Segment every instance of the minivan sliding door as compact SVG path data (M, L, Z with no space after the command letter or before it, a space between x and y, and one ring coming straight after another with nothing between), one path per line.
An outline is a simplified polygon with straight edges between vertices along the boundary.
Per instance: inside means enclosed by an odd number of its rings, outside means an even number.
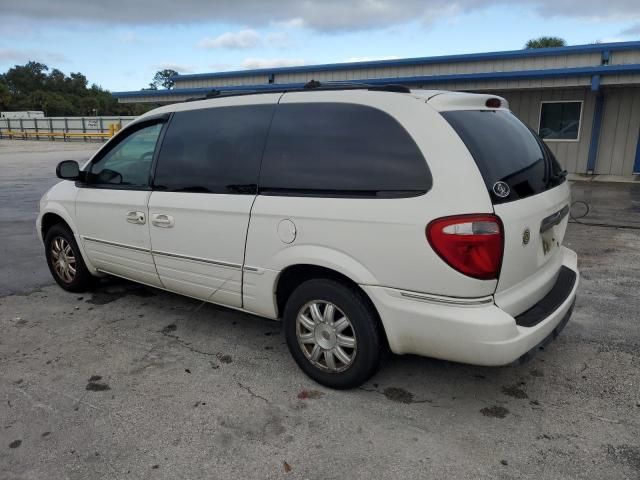
M244 262L245 242L251 208L256 194L260 162L268 129L279 94L251 98L254 104L229 106L229 99L218 99L215 107L175 112L165 135L158 159L149 206L151 237L153 256L161 281L167 289L193 297L235 307L242 307L242 270Z

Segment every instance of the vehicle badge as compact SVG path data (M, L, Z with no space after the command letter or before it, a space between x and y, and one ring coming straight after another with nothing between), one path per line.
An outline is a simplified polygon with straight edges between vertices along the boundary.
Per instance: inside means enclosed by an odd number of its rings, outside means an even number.
M494 184L492 188L494 193L497 197L504 198L508 197L510 193L510 188L507 183L506 183L502 181L499 181Z
M529 228L525 228L522 235L522 240L523 246L525 246L529 243L530 239L530 230Z

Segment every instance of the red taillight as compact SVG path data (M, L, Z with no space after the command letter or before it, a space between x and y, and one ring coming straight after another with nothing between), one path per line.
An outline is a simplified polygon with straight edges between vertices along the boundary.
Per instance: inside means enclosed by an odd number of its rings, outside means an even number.
M499 273L503 252L503 237L502 226L499 218L493 215L481 214L475 214L440 218L429 223L426 230L427 239L434 250L449 265L463 274L480 279L496 279Z

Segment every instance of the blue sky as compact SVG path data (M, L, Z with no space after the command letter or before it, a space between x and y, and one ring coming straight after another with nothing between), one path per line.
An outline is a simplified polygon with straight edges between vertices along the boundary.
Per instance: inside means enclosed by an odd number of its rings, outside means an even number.
M292 16L263 14L250 6L235 9L232 2L222 1L217 15L216 7L199 15L150 15L142 10L138 13L127 9L128 2L123 3L124 13L113 13L114 4L102 13L98 5L69 15L47 14L38 8L11 7L0 24L0 72L33 58L66 73L80 71L92 82L112 91L138 90L148 84L157 69L170 68L186 73L193 73L284 65L308 64L518 49L529 39L543 35L561 36L570 44L633 40L640 39L640 5L624 0L611 0L608 10L582 8L590 1L558 0L507 2L484 0L407 2L408 13L394 16L370 7L371 1L357 0L345 7L340 3L313 4L306 9L291 6ZM182 8L198 9L198 0L190 0L182 3ZM74 0L58 0L63 7L73 7ZM167 8L157 1L148 3L148 8ZM570 6L571 1L583 12L575 13Z

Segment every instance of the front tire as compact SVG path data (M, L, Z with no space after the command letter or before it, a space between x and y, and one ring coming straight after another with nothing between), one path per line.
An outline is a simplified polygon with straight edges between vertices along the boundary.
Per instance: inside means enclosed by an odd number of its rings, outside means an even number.
M84 262L79 249L72 232L62 224L56 224L47 231L44 241L46 258L49 269L54 279L60 287L71 292L83 292L89 289L93 284L94 279L88 270Z
M315 381L330 388L347 389L359 386L365 382L378 370L384 345L376 311L360 290L331 279L313 279L302 283L290 296L284 309L284 328L288 347L295 361L304 372Z

